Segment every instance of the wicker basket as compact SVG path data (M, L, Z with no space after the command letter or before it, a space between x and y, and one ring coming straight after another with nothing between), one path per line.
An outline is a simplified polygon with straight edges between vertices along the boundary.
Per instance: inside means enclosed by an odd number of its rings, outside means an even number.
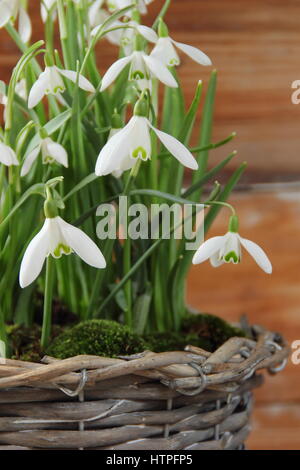
M286 363L289 349L280 336L256 326L252 328L253 339L232 338L212 354L195 347L187 346L185 351L177 352L154 353L147 351L139 355L116 359L92 356L79 356L64 360L45 357L42 365L6 359L0 366L0 450L13 448L28 449L188 450L217 450L242 448L250 430L249 421L252 404L252 389L262 384L262 376L255 372L264 369L272 373L279 372Z

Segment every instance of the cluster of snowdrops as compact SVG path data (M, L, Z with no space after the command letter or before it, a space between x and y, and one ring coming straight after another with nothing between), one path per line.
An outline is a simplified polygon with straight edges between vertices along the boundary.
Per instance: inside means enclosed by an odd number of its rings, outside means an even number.
M126 324L134 324L134 300L137 289L134 277L142 263L135 267L134 263L141 255L143 247L136 257L129 241L120 247L119 255L112 243L101 250L93 238L94 226L87 216L81 221L86 230L78 228L83 212L115 194L131 195L132 188L140 191L140 198L146 198L142 188L152 191L152 201L171 191L168 175L174 170L177 184L175 197L182 201L184 168L192 169L194 189L189 191L195 204L200 202L204 183L209 180L207 166L208 152L215 147L210 142L213 100L213 74L205 105L199 147L194 150L189 145L203 84L198 80L194 101L188 110L184 109L182 93L176 70L181 52L201 66L212 66L210 58L198 48L176 41L170 34L164 18L171 1L166 1L152 28L143 24L143 16L152 0L129 1L125 0L42 0L41 16L45 26L45 41L29 45L33 28L23 0L0 0L0 27L4 27L24 53L14 70L8 87L1 81L0 101L3 106L3 128L0 133L1 191L1 263L4 270L8 252L23 244L11 267L12 277L18 268L21 289L30 286L39 276L47 259L46 279L41 282L45 292L44 309L44 344L48 338L55 266L51 260L74 253L93 268L108 269L118 255L122 258L122 269L110 275L111 289L101 296L102 274L97 278L96 287L86 287L85 269L78 270L81 300L72 304L75 289L68 286L74 275L70 266L58 265L56 273L59 283L57 295L71 304L70 308L80 310L82 297L86 299L82 311L92 300L96 317L100 311L97 305L115 293L118 305L123 304ZM192 263L197 264L209 259L214 268L228 262L239 263L243 246L266 273L271 273L272 267L267 255L257 244L240 236L238 232L238 218L233 207L225 202L237 179L222 191L218 184L211 197L203 203L212 211L210 223L222 206L231 209L228 232L224 235L207 239L192 256ZM156 267L148 264L145 287L152 283L152 291L136 293L138 299L143 299L143 305L158 312L154 321L156 328L163 329L162 315L167 289L161 288ZM120 56L101 77L98 71L95 50L98 43L104 44L106 39L119 47ZM173 241L171 255L164 254L174 279L179 276L182 253ZM73 198L73 207L67 217L79 222L71 225L59 215L68 200ZM158 118L159 84L164 85L164 101L161 125ZM56 24L60 39L60 53L54 48ZM30 216L28 206L34 194L39 196ZM117 293L115 284L124 274L125 279ZM21 210L23 218L22 228L15 222ZM159 250L152 263L160 263ZM109 183L101 182L101 190L98 183L109 175ZM3 323L7 316L4 305L2 315ZM43 54L44 66L36 59ZM225 165L225 160L211 176ZM40 195L44 201L41 209ZM153 256L153 249L147 260ZM145 297L148 292L148 305Z

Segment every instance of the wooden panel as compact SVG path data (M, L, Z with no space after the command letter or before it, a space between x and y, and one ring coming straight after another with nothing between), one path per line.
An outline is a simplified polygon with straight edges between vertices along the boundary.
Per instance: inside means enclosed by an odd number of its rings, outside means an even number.
M216 140L235 131L239 132L234 147L240 152L242 159L249 161L249 169L255 179L291 179L300 174L299 154L300 146L300 106L291 105L291 83L300 77L299 66L300 34L300 3L296 0L228 0L212 0L208 1L190 0L173 0L167 18L170 30L175 39L192 44L201 48L210 56L220 75L217 102L214 136ZM206 84L210 70L196 64L183 55L182 66L180 70L188 103L199 78L203 79ZM7 38L5 31L0 31L0 56L1 78L6 79L18 56L16 49ZM99 45L99 65L102 72L117 56L116 48L104 42ZM38 6L36 0L29 0L34 24L34 40L41 39L42 33ZM149 17L145 17L145 23L150 24L162 5L163 0L155 0L151 5ZM225 151L218 150L212 153L212 161L218 160ZM262 170L258 176L257 169Z
M225 265L217 269L212 268L208 262L192 268L189 279L188 294L189 303L200 310L213 313L232 321L237 321L240 315L246 313L251 323L259 323L274 331L280 331L290 343L300 338L299 314L300 296L299 250L300 228L300 198L297 192L277 195L269 194L235 195L232 200L240 215L241 235L259 243L266 251L272 260L274 271L271 276L265 275L245 251L241 265ZM266 376L266 383L255 393L258 410L255 414L254 429L249 441L249 447L253 449L300 449L300 367L289 362L285 371L275 376ZM227 214L223 212L218 218L210 236L224 233L226 229ZM295 412L291 412L291 404ZM271 410L279 410L278 414ZM293 416L292 423L289 416Z
M300 37L300 2L296 0L220 0L173 0L173 5L167 17L171 32L175 39L201 47L212 59L219 72L219 78L214 135L215 141L234 131L239 132L233 147L238 149L242 160L248 160L250 180L275 180L298 179L300 172L299 156L300 144L300 106L291 105L291 82L300 78L299 63ZM237 195L234 200L241 215L242 234L262 244L272 259L275 273L270 277L261 272L246 254L240 266L227 266L214 270L208 263L192 268L189 279L188 297L190 304L201 310L212 312L230 320L237 320L241 313L247 313L250 321L264 324L271 329L281 331L289 340L300 339L299 315L300 295L299 247L300 233L300 198L296 193L278 197L273 195ZM249 440L249 449L300 449L299 426L300 378L300 367L290 363L285 372L275 377L268 377L266 383L256 394L258 407L255 414L254 431ZM199 66L184 56L179 73L182 78L188 103L192 98L193 89L200 77L207 84L209 70ZM0 30L0 78L7 80L19 54L5 32ZM101 43L98 48L99 68L103 73L117 56L116 48L106 43ZM42 30L36 0L29 0L34 23L34 40L41 39ZM211 235L225 232L227 217L221 215ZM149 25L162 4L162 0L155 0L150 9L150 16L144 21ZM219 160L224 154L224 149L212 152L212 161Z
M252 423L252 432L247 442L247 449L252 450L277 450L281 449L290 450L299 450L300 420L300 410L298 405L279 405L275 404L267 407L256 406Z

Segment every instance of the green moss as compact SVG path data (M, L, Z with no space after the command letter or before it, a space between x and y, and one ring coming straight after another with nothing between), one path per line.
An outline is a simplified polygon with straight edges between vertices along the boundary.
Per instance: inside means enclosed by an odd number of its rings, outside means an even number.
M113 321L105 320L92 320L79 323L71 327L65 327L54 325L52 330L53 340L46 352L41 350L40 344L41 328L38 324L30 327L18 326L8 326L7 331L10 347L10 354L12 358L26 361L39 362L45 353L61 359L83 354L113 357L138 353L147 349L157 352L177 350L183 350L187 344L199 347L211 352L215 350L231 337L236 336L244 337L245 333L240 329L213 315L207 314L193 314L187 313L183 320L181 332L170 332L149 334L142 337L135 334L127 327Z
M233 326L224 320L216 316L209 314L195 314L187 313L183 320L182 327L182 333L185 335L192 333L197 335L200 342L207 340L208 344L207 350L213 352L230 338L236 336L241 337L245 337L245 332L239 328ZM199 344L199 347L204 347Z
M121 325L116 322L107 320L91 320L80 323L73 327L67 329L55 339L47 350L47 354L61 359L83 354L90 355L96 355L110 357L116 357L122 355L128 355L140 352L148 348L148 346L142 338L132 332L128 327Z
M201 347L207 350L210 346L210 341L206 338L200 339L197 334L193 333L189 333L185 335L181 333L173 332L166 332L162 333L150 334L144 337L148 344L148 348L152 351L156 352L173 351L184 350L185 346L190 345Z

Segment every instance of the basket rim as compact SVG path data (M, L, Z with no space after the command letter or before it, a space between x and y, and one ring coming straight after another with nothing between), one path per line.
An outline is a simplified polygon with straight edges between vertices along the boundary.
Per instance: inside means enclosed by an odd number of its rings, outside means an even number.
M117 359L97 356L82 355L60 360L45 355L41 363L35 363L10 359L2 359L0 363L0 394L2 389L23 387L52 388L58 388L70 396L77 396L84 387L92 387L97 383L102 381L130 375L145 377L161 383L175 391L188 395L196 395L207 389L217 389L223 385L236 387L254 375L256 371L266 369L271 375L280 371L285 367L290 350L285 340L279 334L270 332L255 324L252 328L253 339L238 337L232 337L215 351L211 353L197 347L188 345L184 351L176 351L156 353L149 351L130 356L122 356Z

